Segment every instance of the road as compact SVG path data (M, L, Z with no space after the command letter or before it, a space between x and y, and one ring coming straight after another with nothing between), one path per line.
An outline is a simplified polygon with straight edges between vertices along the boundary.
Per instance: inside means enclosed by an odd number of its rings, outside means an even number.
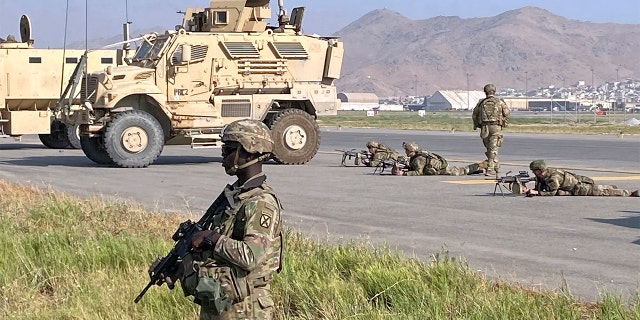
M285 224L322 240L345 241L361 239L375 243L385 242L409 255L427 260L435 253L446 251L449 255L465 257L473 269L489 277L512 281L537 289L556 289L564 285L571 293L587 300L597 300L605 290L629 298L638 291L640 280L640 198L592 197L550 197L492 196L494 184L483 176L450 177L446 176L404 177L373 175L368 167L340 167L341 156L334 149L363 149L367 140L374 139L400 149L402 141L415 141L432 151L443 155L455 166L483 159L484 150L477 133L428 132L396 130L323 128L320 152L311 162L304 166L264 165L270 182L281 197L285 208ZM167 146L155 165L142 169L125 169L96 166L78 150L53 150L42 147L36 137L27 137L21 142L0 138L0 179L43 186L84 196L97 194L108 199L119 199L138 202L150 209L165 213L184 212L199 216L230 179L221 167L220 151L215 149L192 150L186 146ZM634 136L580 135L508 134L501 152L502 172L525 170L532 159L546 159L549 165L567 168L592 177L599 183L616 184L623 188L640 188L640 137Z

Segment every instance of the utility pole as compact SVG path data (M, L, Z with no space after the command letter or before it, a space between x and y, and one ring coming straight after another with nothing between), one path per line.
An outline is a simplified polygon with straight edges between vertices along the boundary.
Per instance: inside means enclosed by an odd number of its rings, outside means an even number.
M414 75L414 86L415 92L414 97L417 97L418 93L417 94L418 90L417 84L418 80L418 76L416 75Z

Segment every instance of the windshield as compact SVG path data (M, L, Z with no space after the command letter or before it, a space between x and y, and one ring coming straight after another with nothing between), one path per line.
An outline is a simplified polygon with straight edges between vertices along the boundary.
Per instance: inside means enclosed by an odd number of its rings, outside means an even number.
M161 51L168 39L168 37L161 37L163 38L148 39L144 41L137 51L133 59L134 61L153 60L157 59L161 53Z

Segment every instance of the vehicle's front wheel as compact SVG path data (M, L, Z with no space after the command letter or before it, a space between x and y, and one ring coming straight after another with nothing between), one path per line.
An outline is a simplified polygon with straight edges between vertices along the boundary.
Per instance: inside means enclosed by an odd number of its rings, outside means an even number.
M105 148L110 158L117 166L133 168L146 167L153 163L161 153L164 145L164 134L161 125L153 116L146 112L139 110L129 110L116 114L113 118L107 125L104 137Z
M320 134L319 127L314 118L309 114L301 109L285 109L275 116L271 125L272 135L274 142L274 149L273 153L275 161L286 164L302 164L306 163L312 159L318 151L320 144Z
M63 123L55 119L51 124L50 129L51 134L39 134L39 138L42 143L47 147L53 149L62 149L66 148L71 144L67 136L67 126Z

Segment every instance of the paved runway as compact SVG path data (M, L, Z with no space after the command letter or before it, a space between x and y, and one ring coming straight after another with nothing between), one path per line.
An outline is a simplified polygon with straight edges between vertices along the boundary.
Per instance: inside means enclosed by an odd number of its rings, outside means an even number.
M477 133L428 132L397 130L323 128L321 151L309 164L303 166L265 165L269 180L284 201L286 224L318 238L339 241L364 238L376 243L387 242L393 247L426 260L434 253L446 251L451 255L465 257L473 269L489 276L517 282L536 288L556 289L564 283L572 293L589 300L598 299L603 289L629 298L638 291L640 280L640 198L590 197L548 197L492 196L494 184L483 176L451 177L400 177L371 174L372 169L364 167L343 167L339 165L341 157L334 149L363 149L367 140L374 139L400 149L402 141L415 141L432 151L443 155L455 166L483 159L484 150ZM231 179L225 175L220 163L220 151L213 149L192 150L186 146L167 146L156 164L144 169L125 169L95 166L80 150L53 150L42 147L37 138L27 137L21 142L0 138L0 179L46 186L84 196L98 194L111 199L125 199L138 202L153 210L164 212L181 211L199 215ZM525 170L532 159L546 159L549 165L570 168L577 173L592 176L597 182L616 184L623 188L640 188L640 137L626 136L622 139L606 135L578 136L535 134L506 134L505 145L501 150L502 172Z

